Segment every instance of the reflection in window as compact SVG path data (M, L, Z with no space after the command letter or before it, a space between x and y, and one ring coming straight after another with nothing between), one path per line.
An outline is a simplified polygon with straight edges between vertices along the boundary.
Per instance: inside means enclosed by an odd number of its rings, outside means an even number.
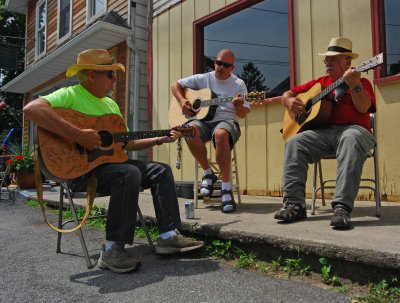
M59 0L59 8L58 29L58 39L60 39L70 34L71 28L71 0Z
M105 12L106 10L106 0L87 0L88 19L95 17Z
M220 49L230 48L235 53L235 68L234 73L245 81L248 91L267 91L269 97L281 95L285 91L289 89L290 79L288 36L288 12L287 1L277 0L270 0L261 2L204 27L204 62L203 60L204 71L214 70L213 60Z
M46 42L46 36L47 14L47 4L45 0L37 2L36 13L36 42L35 44L36 56L40 56L41 54L45 52Z
M398 74L400 73L400 17L400 1L396 0L384 0L385 18L385 29L386 51L387 76Z

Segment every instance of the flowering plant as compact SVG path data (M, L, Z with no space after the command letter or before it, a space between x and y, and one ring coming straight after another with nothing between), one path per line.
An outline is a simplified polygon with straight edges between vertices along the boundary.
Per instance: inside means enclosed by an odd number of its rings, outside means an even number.
M6 164L9 168L9 173L16 172L22 172L20 171L32 172L34 171L33 152L26 148L15 154L11 155L9 155L10 157L6 162Z

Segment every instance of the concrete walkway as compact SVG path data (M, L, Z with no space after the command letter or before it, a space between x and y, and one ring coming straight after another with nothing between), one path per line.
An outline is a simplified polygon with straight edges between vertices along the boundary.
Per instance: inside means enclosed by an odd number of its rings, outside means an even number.
M195 210L195 219L184 219L184 202L188 200L179 198L179 202L184 230L201 236L232 240L261 247L272 247L280 250L324 257L341 262L345 261L364 266L400 273L400 203L382 202L380 218L375 217L375 202L356 201L354 210L351 216L354 228L350 230L333 230L330 226L330 218L332 214L329 201L326 207L322 207L318 200L316 214L312 215L308 211L308 219L303 221L290 224L279 224L273 217L274 212L281 207L281 198L252 196L242 196L242 204L238 206L237 211L231 214L224 214L219 209L219 205L209 205L199 202L199 208ZM150 191L144 191L140 196L140 207L144 215L153 218L155 217ZM45 188L44 197L46 201L59 201L59 187L49 187ZM21 191L16 194L25 197L36 197L36 193L33 189L29 191ZM95 199L95 204L107 208L108 197ZM76 199L77 203L84 205L86 199ZM309 208L312 201L308 201Z

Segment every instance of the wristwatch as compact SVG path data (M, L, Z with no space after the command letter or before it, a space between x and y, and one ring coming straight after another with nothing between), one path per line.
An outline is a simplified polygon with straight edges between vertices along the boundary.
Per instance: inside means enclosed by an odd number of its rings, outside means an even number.
M352 92L357 93L361 92L362 90L363 89L361 84L358 85L352 89L351 90Z

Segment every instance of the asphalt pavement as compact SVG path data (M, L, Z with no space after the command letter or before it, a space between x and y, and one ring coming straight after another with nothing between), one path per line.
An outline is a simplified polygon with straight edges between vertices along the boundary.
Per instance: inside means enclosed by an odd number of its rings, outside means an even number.
M350 302L350 298L343 294L325 290L308 284L274 278L268 275L247 270L237 269L230 265L204 257L200 253L183 256L163 257L153 254L144 240L139 239L128 249L140 258L142 265L137 272L121 275L96 268L87 270L76 233L68 234L63 237L62 253L55 253L56 235L44 222L40 210L23 203L22 199L17 199L16 203L0 200L0 254L0 302L6 303L17 302L96 302L175 302L179 303L196 302L218 303L255 302L289 303L329 302L333 303ZM98 258L104 232L85 226L83 229L90 253L94 258ZM143 211L147 210L143 203L148 194L144 193L141 197ZM50 218L54 220L56 216L49 211ZM198 221L201 212L196 212ZM28 192L21 192L23 196Z
M320 256L327 258L345 277L365 283L372 280L388 279L393 276L400 276L400 203L390 202L382 202L381 215L378 219L375 215L375 203L370 201L356 201L351 217L353 224L353 228L349 230L334 230L330 225L330 219L333 214L328 200L326 206L321 206L320 199L317 203L316 215L311 215L309 210L307 219L290 224L278 223L273 217L274 212L280 208L282 204L281 198L258 196L243 196L236 212L229 214L222 213L219 208L219 204L209 204L199 203L199 208L195 209L195 219L185 219L184 210L184 204L188 199L178 198L179 202L184 231L207 238L215 238L231 240L251 247L266 258L272 258L279 254L285 253L300 254L305 258L317 260ZM151 195L149 191L145 191L140 194L140 207L144 215L150 218L155 218ZM56 204L59 197L59 187L46 187L44 193L45 200ZM16 191L16 196L23 199L29 197L35 198L37 193L33 190L25 191ZM107 208L109 197L95 198L95 204ZM86 199L74 199L79 204L84 205ZM312 204L308 201L308 207Z

